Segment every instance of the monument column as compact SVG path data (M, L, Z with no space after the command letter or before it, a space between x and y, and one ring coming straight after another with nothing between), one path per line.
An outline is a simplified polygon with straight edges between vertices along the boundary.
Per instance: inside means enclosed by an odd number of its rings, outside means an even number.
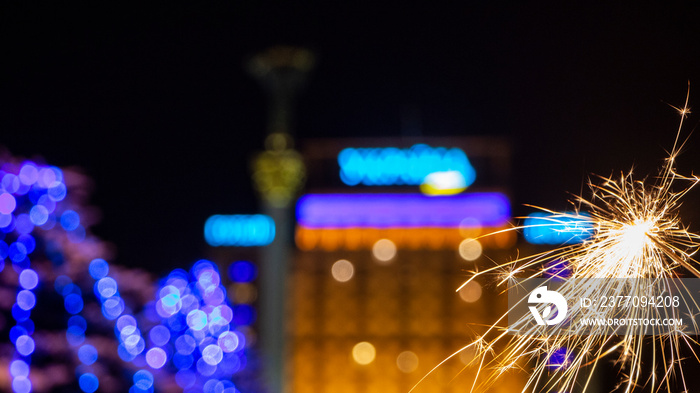
M262 249L260 272L260 314L259 323L261 352L265 382L270 393L282 393L286 390L284 385L286 352L285 347L285 303L288 266L293 248L293 203L304 182L305 170L300 154L294 150L292 124L295 98L305 83L307 75L314 63L314 56L309 50L289 47L275 47L253 57L248 64L250 73L259 80L268 95L269 105L267 132L264 151L256 155L252 163L254 185L260 196L263 212L273 218L276 226L276 235L273 242Z

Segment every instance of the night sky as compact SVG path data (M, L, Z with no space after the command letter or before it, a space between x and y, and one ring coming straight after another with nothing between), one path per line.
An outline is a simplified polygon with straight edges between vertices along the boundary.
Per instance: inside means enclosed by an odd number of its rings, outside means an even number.
M568 192L579 193L588 173L607 175L634 167L640 175L653 172L671 146L680 116L667 104L682 105L691 81L690 105L700 106L700 3L690 1L649 4L561 5L512 5L502 2L465 2L458 8L418 8L401 2L392 7L369 3L338 6L332 2L277 5L269 2L231 1L183 6L170 2L114 3L110 6L41 6L26 1L0 7L0 143L17 156L43 156L52 165L81 167L94 181L93 204L101 209L103 217L95 232L118 247L117 263L163 272L175 266L187 266L205 253L201 227L209 215L219 213L254 213L260 210L250 183L249 158L262 147L266 129L266 99L260 87L244 70L245 58L274 44L301 45L316 51L318 63L298 104L295 130L299 143L310 137L435 136L497 135L510 137L515 147L513 192L515 213L526 214L525 203L565 209ZM692 135L679 167L700 172L700 135ZM698 191L687 199L686 217L700 222ZM684 135L697 126L700 115L691 114ZM401 122L409 110L414 123Z

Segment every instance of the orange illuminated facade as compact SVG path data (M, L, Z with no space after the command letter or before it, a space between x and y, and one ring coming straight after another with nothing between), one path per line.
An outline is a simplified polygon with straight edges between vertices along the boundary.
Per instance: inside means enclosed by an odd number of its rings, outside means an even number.
M517 238L513 232L481 237L504 228L471 226L458 228L438 227L371 228L367 227L333 228L310 228L297 225L294 239L298 252L292 264L287 284L287 350L285 391L292 393L367 393L406 393L432 369L453 353L473 341L474 337L504 313L507 301L485 282L475 282L456 292L472 270L493 267L493 261L511 258ZM504 140L475 139L438 140L439 145L462 147L477 171L476 189L506 191L509 151ZM348 192L349 187L327 181L332 175L334 154L347 146L358 146L359 141L311 141L302 155L309 163L309 188L314 192ZM415 392L468 392L475 377L475 367L464 367L472 360L470 352L464 352L447 361L417 387ZM506 392L522 390L523 374L508 375L488 392ZM365 141L364 147L387 146L398 141ZM405 187L383 188L379 191L416 192ZM489 181L478 184L480 169L487 173ZM401 141L406 147L417 141ZM371 187L364 187L361 192L372 192Z

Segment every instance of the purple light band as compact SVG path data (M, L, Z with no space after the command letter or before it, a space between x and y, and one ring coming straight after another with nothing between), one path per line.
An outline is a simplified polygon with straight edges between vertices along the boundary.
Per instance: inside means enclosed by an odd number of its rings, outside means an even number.
M299 199L296 209L297 219L300 225L310 228L337 228L360 227L387 228L406 227L459 227L465 218L482 226L495 227L506 224L510 217L510 207L508 198L500 193L470 193L451 196L437 196L431 197L420 194L307 194Z

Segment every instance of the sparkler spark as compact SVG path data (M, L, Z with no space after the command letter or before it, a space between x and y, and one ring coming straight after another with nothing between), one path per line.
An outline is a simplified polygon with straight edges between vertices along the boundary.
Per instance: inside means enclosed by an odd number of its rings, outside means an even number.
M643 288L618 285L619 280L604 281L600 278L647 279L662 287L685 271L700 278L699 265L692 258L700 246L700 236L691 232L682 224L679 212L682 199L700 180L697 176L683 176L675 171L675 161L685 142L679 142L683 121L689 112L688 95L683 108L677 108L681 118L674 145L656 177L636 180L631 171L616 177L598 177L588 182L591 192L590 197L578 196L573 199L574 213L561 213L539 208L550 214L549 220L556 224L584 218L590 222L590 237L579 244L565 245L550 251L516 259L473 274L462 286L477 278L492 275L496 277L498 286L507 289L515 285L515 279L528 280L555 275L563 262L569 271L569 277L558 291L568 299L582 297L594 291L616 295L643 295ZM473 342L451 355L429 373L464 350L474 351L476 355L470 365L477 368L470 392L484 391L509 370L521 370L532 364L530 375L521 392L586 392L592 384L593 372L604 364L615 364L621 376L617 389L629 393L644 386L650 386L652 392L663 391L671 393L677 381L684 391L689 391L683 372L684 361L680 353L681 347L688 347L693 358L700 362L696 349L698 342L687 332L675 326L666 326L645 337L640 326L615 327L610 334L584 334L575 332L546 334L536 328L527 328L533 323L529 315L512 324L508 332L506 313ZM642 308L634 310L632 318L654 318L659 316L658 309ZM602 318L613 317L614 309L595 311ZM512 335L512 329L520 330L519 335ZM568 284L574 278L577 285ZM509 230L521 230L522 226Z

